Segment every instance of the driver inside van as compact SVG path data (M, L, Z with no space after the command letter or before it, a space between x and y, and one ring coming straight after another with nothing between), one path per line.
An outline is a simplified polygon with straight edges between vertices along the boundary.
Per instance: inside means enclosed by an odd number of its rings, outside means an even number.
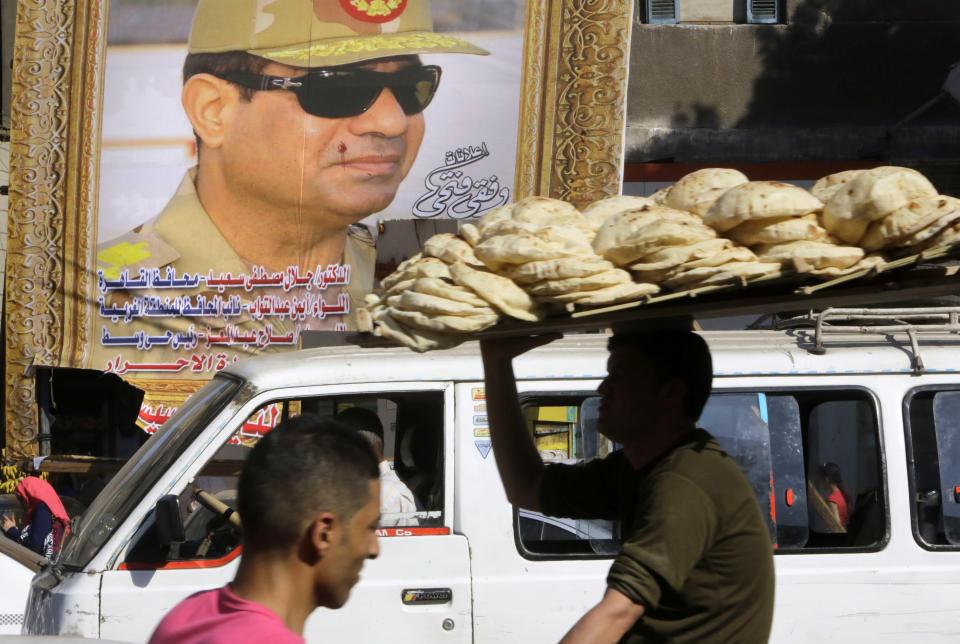
M378 464L368 444L353 430L333 420L311 415L303 415L281 422L254 446L242 471L238 484L239 511L243 524L243 553L235 579L224 587L194 594L176 605L159 624L150 640L151 644L219 644L268 641L273 644L302 643L305 620L317 607L340 608L347 600L365 562L379 555L377 535L380 491Z

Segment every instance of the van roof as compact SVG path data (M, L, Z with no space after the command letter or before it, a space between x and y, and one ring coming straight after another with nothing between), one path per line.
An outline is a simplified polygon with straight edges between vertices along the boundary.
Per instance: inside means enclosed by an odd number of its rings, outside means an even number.
M342 384L364 382L483 380L478 341L470 341L451 349L417 354L405 348L365 348L354 345L324 347L262 356L241 361L228 367L225 372L242 378L263 389L319 384ZM711 349L715 376L825 374L910 373L913 353L906 335L895 341L888 336L853 334L831 335L825 355L811 354L813 332L808 330L778 331L702 331ZM606 375L607 334L573 334L523 355L514 362L517 379L541 379L600 378ZM930 334L921 338L920 351L927 372L958 372L960 337L947 334Z

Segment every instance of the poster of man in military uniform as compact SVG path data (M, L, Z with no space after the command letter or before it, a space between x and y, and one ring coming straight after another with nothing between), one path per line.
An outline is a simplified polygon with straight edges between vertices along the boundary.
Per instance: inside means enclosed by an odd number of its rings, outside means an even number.
M112 49L107 52L101 199L94 304L93 367L120 374L151 391L142 381L176 379L203 381L238 358L297 347L305 330L350 330L354 312L375 284L378 223L385 218L461 219L478 216L510 199L515 142L519 72L498 92L510 107L485 120L468 114L485 100L496 108L498 97L490 93L505 59L521 57L522 2L489 2L490 11L511 14L510 30L482 31L489 23L468 24L483 12L452 19L453 29L441 31L433 23L451 23L452 3L422 0L199 0L192 11L186 56L176 92L194 149L171 198L168 186L164 205L158 205L159 181L176 163L134 155L164 140L163 136L116 143L131 114L164 122L175 109L157 110L149 102L170 106L170 97L149 96L160 70L143 71L143 60L167 60L160 50L119 48L118 60L135 50L138 64L111 65ZM124 2L115 4L110 15L122 22ZM492 61L471 74L471 60ZM490 166L491 146L498 152L496 165ZM472 42L475 34L489 49Z

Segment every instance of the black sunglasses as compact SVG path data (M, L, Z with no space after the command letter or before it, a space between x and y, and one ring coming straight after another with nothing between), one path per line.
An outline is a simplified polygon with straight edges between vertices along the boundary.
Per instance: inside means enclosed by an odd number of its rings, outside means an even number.
M313 70L301 77L283 77L243 72L227 72L218 76L224 80L252 90L264 91L275 90L289 90L295 94L302 109L312 115L325 118L345 118L359 115L371 108L385 88L389 88L406 115L413 115L422 112L430 103L437 89L441 74L441 67L433 65L415 65L391 72L381 72L362 68Z

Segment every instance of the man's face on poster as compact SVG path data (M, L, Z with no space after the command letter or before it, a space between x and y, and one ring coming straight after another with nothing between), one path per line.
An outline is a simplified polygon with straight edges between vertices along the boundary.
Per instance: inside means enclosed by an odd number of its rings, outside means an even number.
M370 108L361 114L342 118L324 118L305 113L291 91L256 91L250 101L237 100L225 118L225 129L221 149L222 169L231 191L300 212L305 221L314 218L322 227L341 228L386 208L394 199L398 186L412 166L423 138L425 127L423 113L406 115L389 88L385 88ZM362 66L373 71L390 72L421 63L417 57L409 56L370 62ZM295 77L304 74L304 70L271 62L261 73L280 77Z

